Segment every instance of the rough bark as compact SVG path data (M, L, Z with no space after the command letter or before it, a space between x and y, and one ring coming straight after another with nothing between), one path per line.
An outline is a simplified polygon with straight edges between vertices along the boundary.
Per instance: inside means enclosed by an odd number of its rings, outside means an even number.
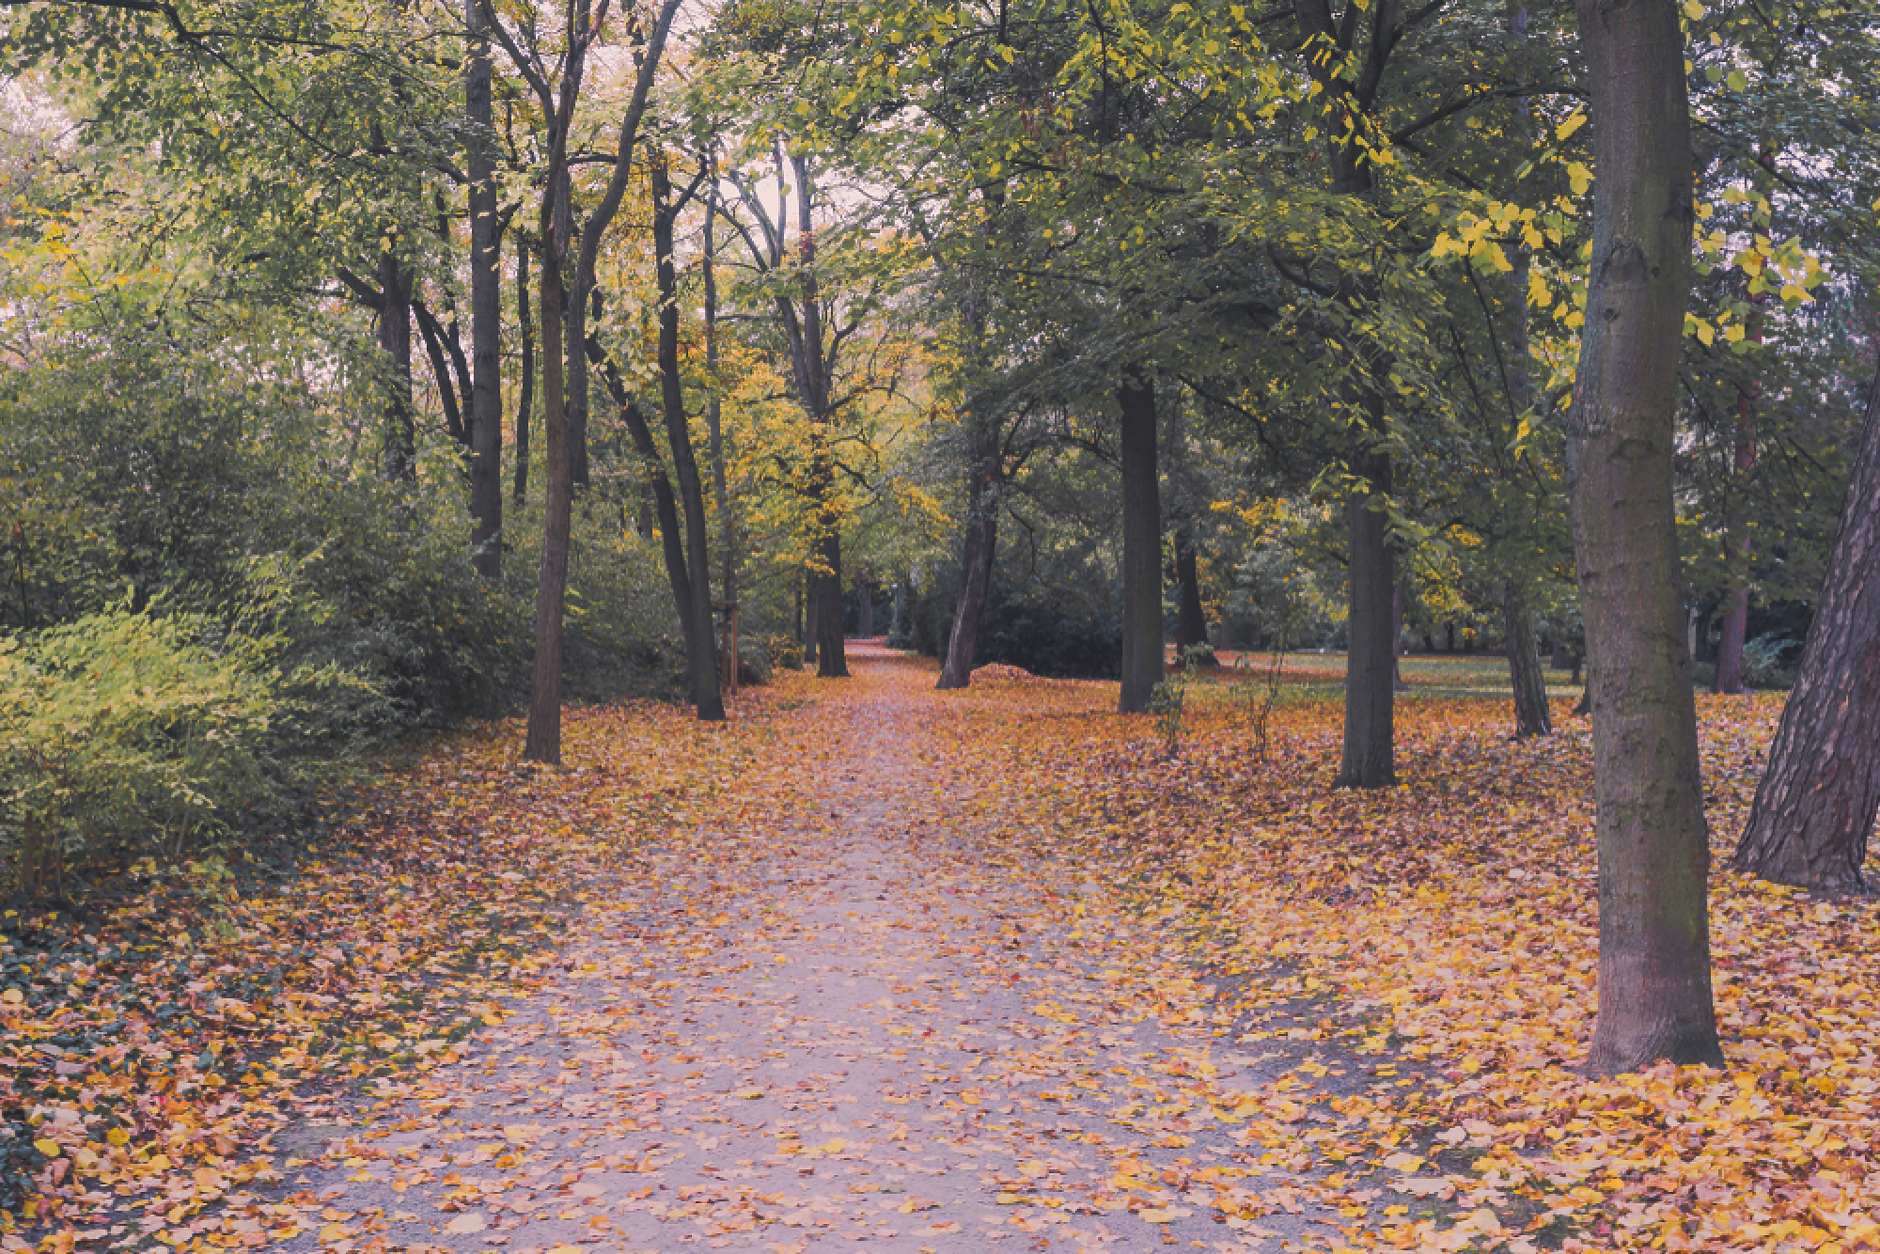
M1515 734L1516 739L1550 735L1553 729L1540 660L1532 628L1532 616L1522 594L1522 583L1511 577L1503 582L1504 635L1507 641L1511 681L1514 696Z
M1722 1063L1711 990L1707 905L1708 848L1700 782L1690 660L1684 636L1672 493L1677 362L1690 280L1693 179L1682 38L1675 0L1576 0L1579 30L1588 65L1596 183L1587 314L1569 428L1569 477L1580 597L1589 649L1599 856L1600 945L1597 1023L1586 1068L1597 1075L1627 1071L1658 1061Z
M947 645L947 654L936 688L943 690L968 687L975 659L979 627L987 597L997 546L997 505L993 494L997 452L996 433L975 413L969 447L967 520L963 539L962 584Z
M1123 565L1121 682L1118 710L1123 714L1147 712L1155 687L1163 680L1164 662L1162 595L1162 528L1157 450L1157 411L1153 381L1131 373L1119 387L1117 397L1121 414L1119 457L1122 488Z
M1385 506L1391 491L1390 455L1375 447L1374 438L1361 427L1353 427L1346 461L1356 484L1347 505L1348 567L1348 641L1343 760L1335 788L1373 788L1394 786L1394 703L1396 659L1393 604L1396 581Z
M662 407L683 518L692 625L686 645L696 713L701 720L720 721L725 717L712 629L714 620L710 592L710 561L702 483L685 409L679 358L679 300L674 249L674 219L676 214L665 153L655 148L648 163L654 207L653 229L659 298L658 343Z
M1772 881L1837 895L1869 891L1862 870L1880 802L1880 380L1877 376L1834 545L1794 689L1787 703L1733 865Z
M468 399L473 565L482 576L493 579L500 575L503 498L501 480L502 408L499 355L501 326L500 246L502 225L498 215L491 133L492 122L490 46L483 0L465 0L464 9L469 46L465 67L466 120L470 129L467 159L470 250L469 267L471 313L471 385Z

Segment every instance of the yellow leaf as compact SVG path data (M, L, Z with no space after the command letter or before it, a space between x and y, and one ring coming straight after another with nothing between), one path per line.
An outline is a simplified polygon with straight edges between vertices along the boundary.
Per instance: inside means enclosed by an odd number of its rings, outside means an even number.
M33 1143L34 1147L49 1158L58 1157L62 1151L60 1146L57 1142L47 1138L38 1138Z

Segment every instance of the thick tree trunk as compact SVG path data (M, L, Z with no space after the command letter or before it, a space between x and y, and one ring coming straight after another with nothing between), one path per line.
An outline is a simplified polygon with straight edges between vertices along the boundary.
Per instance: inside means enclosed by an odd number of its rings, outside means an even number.
M1880 800L1880 380L1877 376L1838 530L1795 686L1787 701L1733 866L1776 882L1834 894L1867 892L1863 867Z
M472 560L478 572L488 579L500 576L503 497L501 484L502 406L500 375L501 292L500 263L501 223L498 217L492 145L492 70L484 0L464 0L469 45L465 69L466 119L471 131L468 153L469 268L471 311L471 388L468 400L471 465Z
M1185 519L1177 527L1175 535L1176 571L1178 590L1178 605L1174 639L1178 650L1205 644L1208 640L1206 617L1200 594L1198 570L1198 552L1192 523Z
M968 687L976 655L979 628L990 585L990 575L996 559L998 505L994 497L994 475L998 457L997 435L978 413L973 413L969 452L967 517L963 543L961 592L956 604L952 630L946 645L946 658L936 688L943 690Z
M1118 709L1121 714L1147 712L1156 685L1163 681L1164 665L1160 489L1157 454L1157 408L1153 381L1131 372L1116 393L1121 413L1119 452L1122 493L1123 562L1121 683Z
M659 298L658 355L664 416L682 512L690 587L692 629L686 645L696 713L701 720L722 721L725 716L713 641L710 566L702 483L685 410L679 359L679 302L674 251L674 207L665 153L655 148L648 163L655 211L653 227Z
M514 459L513 502L519 506L526 501L530 453L530 432L536 373L535 349L528 270L529 250L519 239L517 246L516 292L521 358L518 405L514 422Z
M811 587L816 601L815 633L817 648L817 673L820 678L848 677L842 625L842 573L839 523L831 522L824 525L818 555L826 570L817 574Z
M1587 315L1570 422L1569 471L1581 607L1588 637L1596 785L1600 907L1599 1012L1587 1066L1595 1075L1628 1071L1657 1061L1722 1063L1711 990L1707 905L1708 854L1688 653L1684 636L1672 493L1677 364L1689 284L1693 202L1689 116L1679 15L1675 0L1575 0L1588 69L1596 185Z
M1516 739L1550 735L1553 729L1540 660L1533 633L1531 616L1522 594L1521 584L1511 577L1503 581L1503 611L1514 703Z
M387 249L380 253L378 275L381 297L378 343L390 363L383 473L388 480L409 480L415 476L416 432L412 387L411 289L409 272L402 266L395 251Z
M1384 508L1392 487L1389 454L1373 446L1373 437L1354 427L1347 458L1352 475L1362 487L1353 492L1347 506L1349 623L1343 762L1334 787L1373 788L1394 786L1394 688L1396 651L1393 630L1394 562L1388 534L1388 516Z

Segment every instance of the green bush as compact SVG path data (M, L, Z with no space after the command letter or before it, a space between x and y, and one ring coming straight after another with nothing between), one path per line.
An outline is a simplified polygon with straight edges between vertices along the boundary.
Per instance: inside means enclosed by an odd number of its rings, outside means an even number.
M1748 641L1743 645L1742 676L1746 686L1762 689L1786 689L1793 686L1795 675L1794 665L1799 658L1802 643L1786 635L1767 634Z
M764 642L764 651L772 668L779 669L801 670L804 664L803 651L799 643L793 637L778 634L767 637Z
M29 637L0 640L0 788L5 800L0 836L14 864L16 888L30 895L61 886L67 866L138 846L173 862L227 829L236 812L265 798L284 782L289 770L275 756L274 724L295 706L269 653L277 642L235 636L209 617L184 614L161 618L117 607ZM301 673L301 682L317 686L315 677Z

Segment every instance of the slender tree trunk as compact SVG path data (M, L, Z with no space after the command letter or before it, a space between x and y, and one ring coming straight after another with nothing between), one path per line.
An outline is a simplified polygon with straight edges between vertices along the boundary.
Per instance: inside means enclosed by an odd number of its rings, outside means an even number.
M720 520L721 546L721 597L726 617L726 636L722 652L721 675L726 689L736 692L740 649L738 592L736 577L736 521L729 499L723 436L718 371L719 355L716 328L718 302L715 269L715 221L718 208L715 150L706 156L707 187L701 258L704 303L703 314L708 395L706 411L715 503Z
M1393 598L1396 581L1385 506L1391 491L1391 468L1388 454L1374 447L1370 433L1353 426L1347 458L1353 477L1362 486L1353 492L1347 506L1349 635L1345 705L1344 758L1334 787L1373 788L1394 786L1394 699L1395 657Z
M464 0L468 44L465 71L466 120L471 132L468 148L471 328L471 386L468 400L471 461L472 560L480 575L493 579L501 573L503 499L501 479L502 409L500 370L501 299L500 250L502 225L498 217L491 134L492 122L491 94L492 70L484 0Z
M641 464L642 508L649 518L643 534L652 534L651 514L656 511L664 561L681 626L682 637L689 643L696 635L694 594L682 542L683 532L674 493L647 420L634 401L622 376L595 335L588 335L587 354L617 406Z
M865 575L855 580L855 589L858 600L858 636L863 639L872 639L875 634L875 628L873 602L874 598L874 584L871 578Z
M1748 586L1742 584L1726 589L1722 599L1722 613L1713 689L1716 694L1736 695L1744 692L1743 659L1751 595ZM1733 454L1733 469L1737 480L1746 479L1757 461L1749 394L1739 398L1738 429ZM1726 566L1731 568L1746 567L1749 556L1749 539L1740 533L1741 523L1733 506L1726 520L1723 554Z
M1515 714L1515 735L1517 739L1549 735L1553 731L1540 660L1532 629L1532 617L1522 595L1522 585L1516 578L1510 577L1503 581L1503 609Z
M679 359L679 298L674 251L674 207L665 151L654 148L648 161L654 206L653 230L660 303L658 353L665 424L678 484L690 584L692 631L686 645L694 702L700 720L722 721L725 716L713 639L713 616L710 592L710 562L702 483L685 410Z
M379 346L389 359L390 373L383 466L384 477L391 480L409 480L415 476L416 432L412 388L411 290L410 276L393 249L386 249L380 253L378 276L382 297L379 326Z
M1787 702L1733 865L1769 880L1826 893L1864 893L1868 888L1862 870L1880 802L1880 376L1876 376L1851 480L1795 687Z
M1400 578L1393 588L1392 604L1393 658L1393 691L1400 694L1409 688L1403 677L1401 666L1403 629L1407 594L1407 582Z
M1599 1013L1587 1066L1595 1074L1624 1072L1658 1061L1722 1063L1711 990L1707 905L1708 844L1701 792L1690 661L1684 637L1672 494L1677 362L1689 286L1693 199L1689 116L1679 15L1675 0L1575 0L1588 68L1596 184L1587 315L1570 422L1569 469L1580 599L1588 637L1597 807L1600 908Z
M1122 490L1123 562L1121 685L1118 710L1123 714L1145 712L1164 673L1160 488L1157 454L1157 409L1153 382L1132 371L1118 389L1117 397L1121 414L1119 455Z
M804 606L804 658L807 666L819 666L819 632L818 627L820 598L816 575L806 572L803 578Z
M561 761L560 732L563 618L570 547L572 486L569 480L563 391L562 316L563 301L561 241L567 238L545 220L545 246L540 285L544 408L544 528L535 617L535 651L525 759L557 766ZM543 218L554 213L552 193Z
M529 251L525 243L518 239L516 279L517 309L521 348L521 363L518 404L514 424L514 452L515 464L512 500L518 507L526 501L530 456L530 432L536 373L535 350L528 268Z
M962 560L962 584L937 688L943 690L968 687L976 655L978 635L996 556L998 504L994 498L998 451L997 434L981 413L975 412L972 416L968 473L968 504Z

